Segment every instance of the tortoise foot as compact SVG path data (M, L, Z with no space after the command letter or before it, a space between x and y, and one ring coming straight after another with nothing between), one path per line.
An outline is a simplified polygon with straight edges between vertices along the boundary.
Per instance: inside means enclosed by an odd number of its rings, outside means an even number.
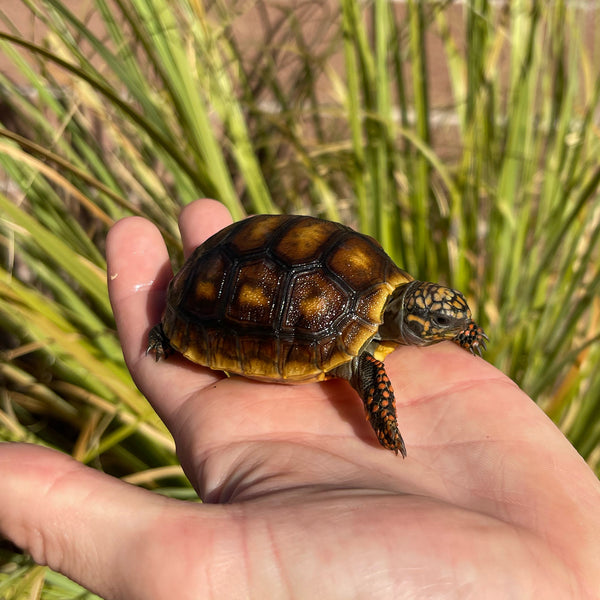
M162 359L166 359L169 355L173 354L174 350L170 344L168 339L163 330L161 322L150 330L148 337L148 346L146 350L146 355L154 353L156 362Z

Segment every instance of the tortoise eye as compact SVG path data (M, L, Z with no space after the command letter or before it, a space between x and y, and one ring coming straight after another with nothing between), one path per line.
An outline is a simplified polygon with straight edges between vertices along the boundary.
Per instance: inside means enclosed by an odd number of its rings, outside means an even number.
M436 325L437 325L441 327L446 327L450 325L452 320L451 318L445 315L440 315L438 316L437 316L433 319Z

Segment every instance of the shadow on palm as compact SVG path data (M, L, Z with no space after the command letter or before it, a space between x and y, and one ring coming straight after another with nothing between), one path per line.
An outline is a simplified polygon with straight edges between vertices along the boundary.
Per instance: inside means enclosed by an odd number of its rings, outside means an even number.
M498 386L501 394L511 393L521 399L522 394L512 383L483 361L449 343L427 348L401 348L388 357L386 364L396 390L398 419L409 450L406 461L380 446L366 418L361 400L347 382L337 379L320 384L286 385L255 382L239 377L220 379L188 395L170 426L189 476L197 482L200 495L208 501L241 500L266 492L279 492L301 485L335 489L358 486L397 493L426 493L428 483L422 478L454 463L453 470L459 469L461 460L472 469L474 464L468 453L481 452L481 446L494 444L495 425L488 430L488 423L500 419L493 407L484 405L495 398L489 387L490 381ZM241 476L240 470L252 464L251 475ZM190 377L195 378L198 367L190 363ZM444 480L444 472L438 472L436 478ZM177 369L186 367L178 358Z

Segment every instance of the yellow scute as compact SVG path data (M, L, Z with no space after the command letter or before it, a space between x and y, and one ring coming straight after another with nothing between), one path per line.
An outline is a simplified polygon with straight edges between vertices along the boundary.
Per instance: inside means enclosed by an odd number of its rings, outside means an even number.
M327 297L319 296L311 296L304 299L300 302L300 309L303 315L314 315L319 314L323 312L327 309L328 303Z
M252 306L263 306L269 302L264 292L260 287L245 284L240 288L239 295L239 301L244 304Z
M216 289L213 283L208 281L204 281L200 280L196 285L195 294L196 299L201 299L214 300L216 297Z

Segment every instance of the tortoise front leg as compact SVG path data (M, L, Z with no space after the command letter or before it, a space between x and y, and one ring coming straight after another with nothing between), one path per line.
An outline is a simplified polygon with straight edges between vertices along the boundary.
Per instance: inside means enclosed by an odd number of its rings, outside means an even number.
M407 454L404 442L399 431L396 414L394 392L383 363L368 352L364 352L352 362L352 374L350 378L350 383L358 392L364 403L367 418L374 430L381 445L386 448L400 454L405 458Z

